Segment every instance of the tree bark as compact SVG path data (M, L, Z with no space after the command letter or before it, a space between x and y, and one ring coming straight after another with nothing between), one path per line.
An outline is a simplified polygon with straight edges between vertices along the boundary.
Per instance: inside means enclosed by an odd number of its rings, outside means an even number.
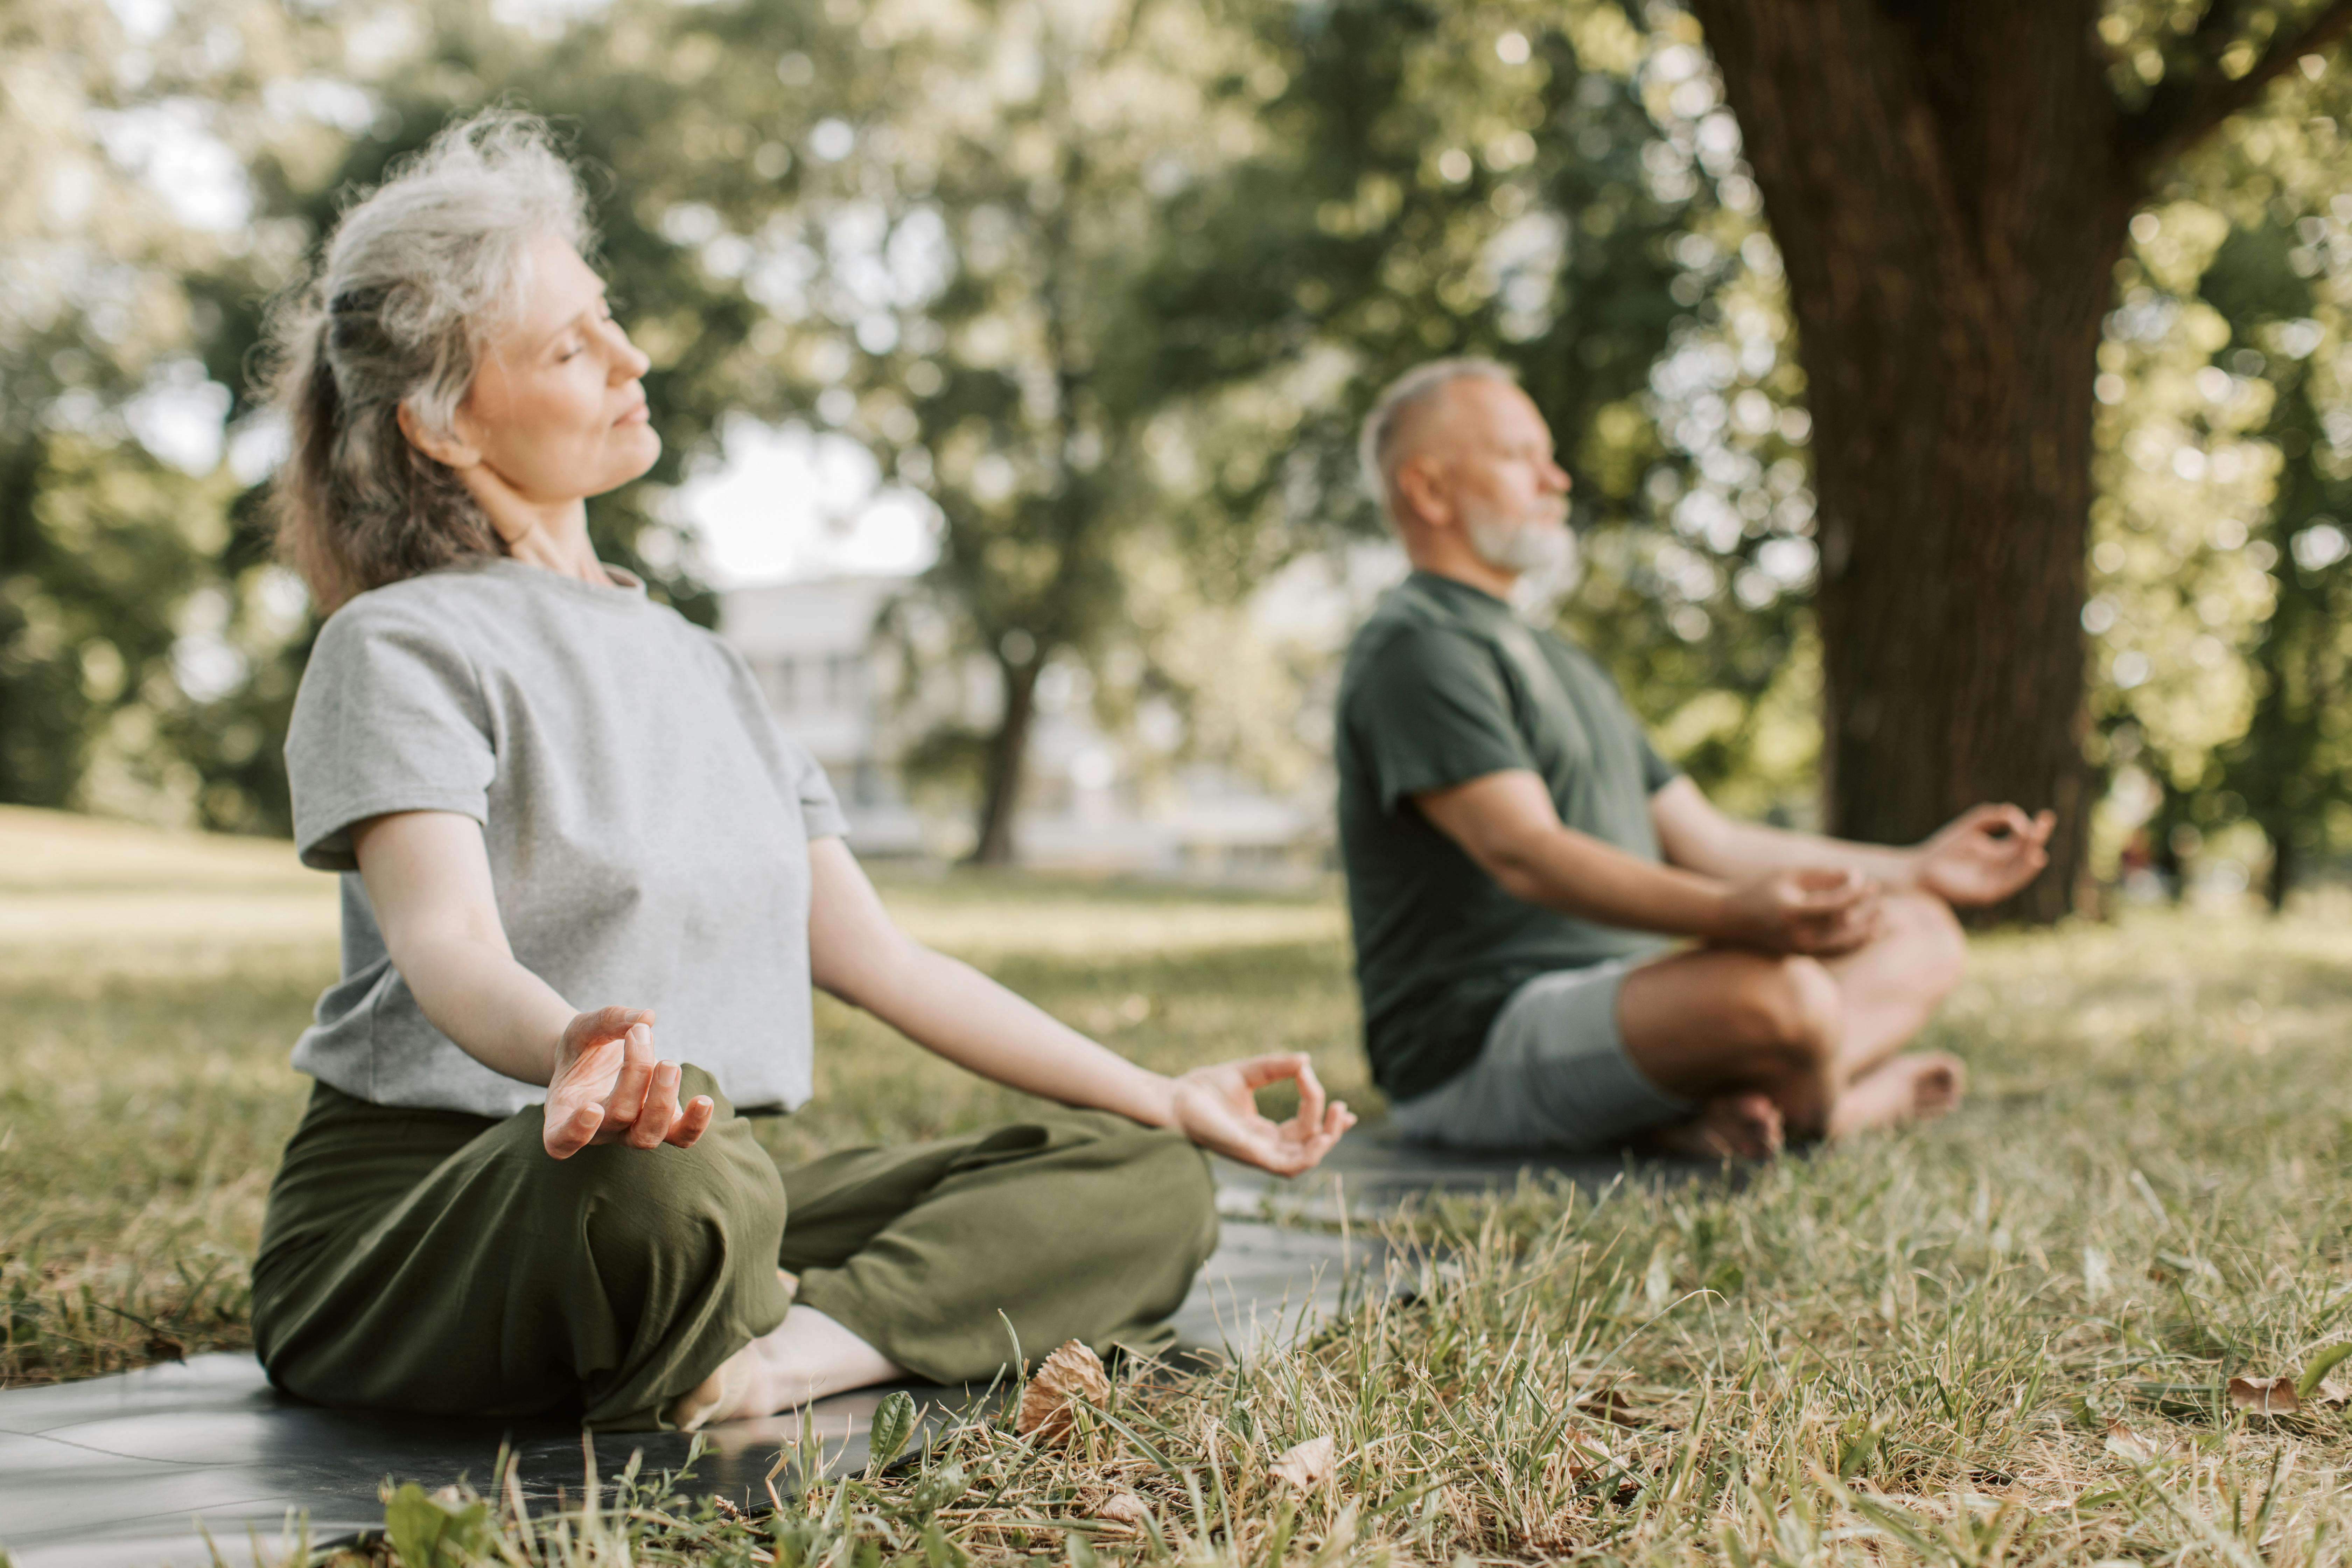
M2090 5L2027 0L1895 5L1882 0L1697 0L1784 261L1810 392L1821 560L1817 602L1825 668L1825 792L1832 831L1861 840L1907 844L1981 799L2057 810L2051 868L2005 912L2046 921L2068 909L2084 858L2090 779L2084 759L2084 604L2095 346L2138 183L2120 148Z
M1035 688L1045 662L1042 648L1024 664L997 657L1003 696L1002 717L990 742L977 839L970 859L972 864L996 866L1010 865L1015 858L1014 822L1026 773L1026 752L1034 720Z

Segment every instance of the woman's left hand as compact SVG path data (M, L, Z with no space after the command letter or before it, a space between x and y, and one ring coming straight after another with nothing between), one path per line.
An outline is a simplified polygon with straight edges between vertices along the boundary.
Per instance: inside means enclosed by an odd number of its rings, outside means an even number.
M1268 1055L1195 1068L1173 1079L1175 1125L1200 1146L1280 1175L1294 1175L1312 1168L1357 1120L1342 1101L1328 1102L1306 1053ZM1257 1111L1254 1091L1286 1079L1297 1079L1299 1091L1298 1110L1291 1120L1278 1124Z

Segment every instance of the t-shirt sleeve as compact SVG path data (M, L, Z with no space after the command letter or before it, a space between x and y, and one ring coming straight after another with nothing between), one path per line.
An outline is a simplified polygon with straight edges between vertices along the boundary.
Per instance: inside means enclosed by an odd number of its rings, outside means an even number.
M736 649L707 633L707 647L717 654L724 667L724 677L745 725L781 795L798 801L806 838L848 837L848 821L823 766L804 748L786 737L778 727L748 660Z
M1644 791L1652 795L1681 775L1683 771L1661 755L1655 749L1645 731L1636 720L1635 733L1639 748Z
M498 766L488 716L474 666L463 650L428 622L356 605L329 618L314 647L293 706L286 749L298 849L304 865L333 872L357 869L349 829L367 818L396 811L447 811L487 823L488 792Z
M848 822L823 766L802 747L780 736L784 786L798 799L806 838L848 837Z
M1508 770L1537 767L1514 720L1509 695L1491 652L1478 641L1449 629L1423 627L1400 632L1374 652L1353 692L1346 719L1385 812L1409 797Z

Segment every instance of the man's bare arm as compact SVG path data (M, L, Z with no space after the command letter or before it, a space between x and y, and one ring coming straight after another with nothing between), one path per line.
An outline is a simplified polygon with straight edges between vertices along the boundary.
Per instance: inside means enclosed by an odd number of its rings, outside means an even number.
M1651 816L1667 863L1711 877L1737 880L1796 867L1827 867L1853 869L1891 890L1907 890L1916 882L1916 850L1866 845L1737 820L1721 813L1686 775L1673 780L1651 796Z
M1691 780L1676 778L1651 796L1651 815L1665 858L1670 864L1734 882L1793 868L1827 867L1851 870L1893 891L1926 891L1961 906L1992 904L2023 888L2046 865L2045 845L2055 821L2047 810L2032 817L2011 804L1973 807L1919 845L1903 847L1863 844L1737 821L1719 812Z
M1874 922L1874 890L1867 879L1849 872L1792 868L1737 883L1680 868L1656 864L1563 825L1540 778L1527 770L1507 770L1412 797L1423 815L1515 898L1600 923L1788 952L1834 954L1867 940Z

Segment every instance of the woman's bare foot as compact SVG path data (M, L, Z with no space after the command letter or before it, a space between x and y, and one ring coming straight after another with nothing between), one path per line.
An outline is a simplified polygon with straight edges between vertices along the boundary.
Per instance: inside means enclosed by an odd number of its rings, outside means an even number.
M1704 1103L1696 1118L1656 1130L1644 1140L1644 1146L1653 1152L1706 1160L1736 1158L1766 1159L1778 1152L1785 1140L1783 1120L1777 1105L1763 1093L1749 1092L1722 1096Z
M738 1419L754 1418L793 1408L822 1396L907 1377L907 1373L842 1324L813 1308L794 1304L778 1328L740 1349L694 1390L674 1401L665 1415L674 1426L688 1431Z
M1888 1128L1942 1116L1958 1107L1963 1097L1967 1075L1964 1064L1957 1058L1943 1052L1916 1052L1896 1056L1854 1080L1837 1100L1830 1119L1829 1137L1835 1139L1870 1129Z

